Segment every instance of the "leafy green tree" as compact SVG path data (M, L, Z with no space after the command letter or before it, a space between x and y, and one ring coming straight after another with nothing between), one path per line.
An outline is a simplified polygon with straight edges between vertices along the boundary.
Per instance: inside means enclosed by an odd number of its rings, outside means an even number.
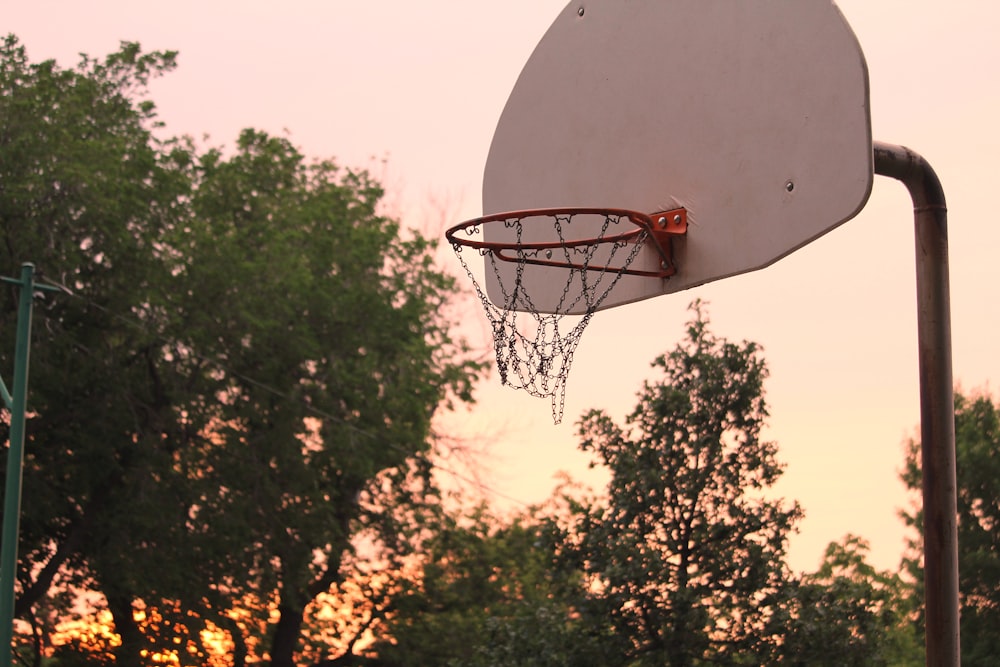
M611 627L622 665L668 665L678 667L711 663L758 664L765 652L768 619L788 576L784 559L788 536L800 514L799 507L765 494L782 473L774 444L760 437L767 415L763 386L768 371L756 343L733 343L712 334L701 302L695 302L685 341L652 364L663 375L645 384L623 428L602 411L589 411L579 423L582 450L593 453L595 465L606 466L611 474L606 501L580 504L562 547L563 555L584 574L593 602L586 612L593 627Z
M580 423L583 445L612 470L607 495L594 500L560 488L549 505L507 523L481 510L469 516L439 518L430 533L419 574L402 582L391 602L366 665L447 664L480 667L604 666L746 664L916 666L924 661L914 624L911 588L898 574L880 571L867 563L868 543L852 535L829 546L818 572L792 577L784 561L785 541L799 514L798 506L774 499L768 491L780 472L773 445L759 438L766 412L762 396L766 370L758 348L751 343L733 344L711 335L701 304L696 303L686 342L654 363L665 376L645 385L626 431L598 412L590 412Z
M829 544L819 571L806 575L786 588L785 601L773 622L780 630L781 641L776 645L773 663L817 667L878 667L917 667L924 664L923 648L912 622L913 611L910 588L898 574L877 570L865 561L869 546L862 538L849 535L842 542Z
M412 457L429 454L432 416L452 396L468 401L476 369L450 337L444 315L453 292L452 280L432 266L432 244L414 233L404 240L399 224L376 213L382 190L363 173L343 172L330 162L308 163L287 141L246 130L229 160L212 151L202 157L193 205L196 217L174 246L181 249L168 309L181 313L192 349L213 349L225 362L223 371L213 368L207 378L219 401L189 406L189 414L207 406L205 422L221 425L212 433L223 445L201 450L189 467L210 482L212 491L199 498L198 520L236 532L237 538L222 558L227 566L235 553L244 559L229 573L231 590L276 591L279 616L270 645L272 665L293 665L307 605L341 578L341 558L349 552L369 485L382 471L405 470Z
M133 513L136 523L159 515L140 516L141 505L131 503L137 479L148 479L146 462L161 454L173 420L160 388L169 382L160 364L155 324L148 319L148 289L169 277L155 259L157 239L177 220L177 201L185 196L189 184L173 144L157 140L154 108L143 96L148 80L174 67L174 53L143 54L136 44L123 43L121 50L102 60L83 58L75 70L62 70L53 62L29 63L25 49L13 36L5 37L0 53L0 265L8 275L22 262L34 261L44 280L53 280L89 297L87 304L66 294L38 300L36 305L24 483L24 495L16 614L27 618L56 582L89 589L95 583L84 553L113 548L119 519ZM0 296L0 360L4 369L11 369L17 293L5 289ZM121 316L149 322L147 327L124 326Z
M144 97L148 80L173 68L173 53L144 54L132 43L101 61L84 57L76 71L62 70L52 63L31 64L15 38L7 37L0 58L0 259L6 267L33 260L49 279L68 286L76 295L46 299L36 310L18 612L29 616L59 579L64 586L102 593L121 640L115 664L144 665L154 651L171 651L182 664L205 664L202 629L227 632L235 665L266 654L274 666L296 665L303 650L303 624L310 604L348 574L344 569L359 530L392 529L390 502L404 505L432 492L427 458L434 444L431 424L437 409L471 399L471 387L482 369L449 334L448 304L455 286L433 263L433 244L377 212L382 190L367 174L307 160L289 141L247 129L232 151L197 151L190 141L158 140L154 105ZM8 291L0 302L0 360L8 368L15 303ZM384 548L393 548L394 536L382 533Z
M584 625L577 611L580 604L587 604L579 574L556 568L550 538L550 519L531 510L508 521L498 519L481 506L460 515L442 514L428 536L417 575L402 581L376 643L371 647L372 663L385 667L424 664L487 667L496 665L534 667L608 664L594 630Z
M1000 652L1000 409L987 393L968 396L955 392L956 461L957 485L961 654L962 664L967 666L994 665ZM904 564L917 583L922 584L922 510L903 511L903 518L917 533L911 543L911 551ZM921 487L920 442L910 439L907 449L906 465L901 478L911 490L919 495ZM918 601L922 596L918 585Z

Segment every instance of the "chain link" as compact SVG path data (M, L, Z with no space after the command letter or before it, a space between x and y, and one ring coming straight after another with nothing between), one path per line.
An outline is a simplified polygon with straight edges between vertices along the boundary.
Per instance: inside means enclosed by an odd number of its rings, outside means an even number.
M567 269L567 279L553 313L540 313L523 283L524 271L528 258L537 256L538 250L521 250L524 219L515 216L502 222L515 231L518 250L512 286L505 284L500 266L510 266L510 261L498 261L493 251L486 249L478 250L497 279L503 302L499 307L489 299L463 256L461 243L452 243L453 249L471 281L491 323L498 370L502 384L527 391L532 396L551 399L553 422L559 424L564 414L566 386L572 359L584 331L596 311L612 291L640 251L648 233L644 231L630 243L620 240L612 242L610 253L600 268L590 269L589 265L599 247L609 245L600 243L611 226L621 224L623 215L605 214L602 228L594 243L586 246L569 245L564 236L564 228L572 225L575 213L546 214L553 219L553 227L558 237L566 263L580 267ZM560 328L563 318L582 304L581 319L566 333ZM609 268L616 255L627 246L631 247L619 268ZM579 293L573 295L574 282L579 282ZM482 232L480 227L469 229L470 234Z

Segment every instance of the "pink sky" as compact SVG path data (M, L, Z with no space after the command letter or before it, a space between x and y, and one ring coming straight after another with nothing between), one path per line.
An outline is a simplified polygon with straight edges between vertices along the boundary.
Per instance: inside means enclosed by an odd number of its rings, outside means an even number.
M531 49L564 5L563 0L513 0L503 3L381 0L288 2L179 0L165 5L118 0L81 3L36 0L6 4L0 29L19 35L33 60L55 58L68 67L81 51L100 56L116 49L119 40L139 40L146 49L179 49L179 70L153 85L153 95L170 134L210 135L210 145L232 144L240 129L249 126L289 135L305 153L383 174L392 208L407 224L433 229L479 214L482 170L494 127L508 93ZM580 479L596 479L576 449L573 423L584 410L599 406L620 419L630 409L651 360L682 337L687 303L697 297L709 301L716 334L762 343L770 368L771 436L789 466L779 492L802 503L808 515L792 545L792 564L799 569L814 569L827 542L850 532L869 539L877 566L895 568L905 535L896 513L906 500L898 480L903 441L916 431L918 415L912 213L908 195L900 184L877 176L870 201L859 217L767 269L682 293L599 313L585 334L570 375L564 423L553 427L548 403L502 388L494 375L480 388L478 405L447 423L472 439L490 433L489 486L523 503L547 498L561 469ZM952 310L955 379L968 390L1000 382L1000 357L995 348L1000 290L995 254L1000 238L993 202L997 179L1000 49L1000 5L982 1L845 0L838 4L857 35L868 61L874 138L913 147L931 162L944 184L950 211ZM477 323L468 329L482 344L485 329ZM478 307L470 301L467 320L477 322Z

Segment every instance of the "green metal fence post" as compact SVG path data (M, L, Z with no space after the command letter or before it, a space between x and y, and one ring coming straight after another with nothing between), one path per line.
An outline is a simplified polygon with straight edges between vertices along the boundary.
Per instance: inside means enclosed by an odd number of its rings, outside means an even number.
M34 265L27 262L22 265L21 278L19 282L20 290L13 387L10 396L10 443L8 452L3 515L2 542L0 546L0 665L7 667L11 664L17 557L20 511L25 419L28 378L34 274Z

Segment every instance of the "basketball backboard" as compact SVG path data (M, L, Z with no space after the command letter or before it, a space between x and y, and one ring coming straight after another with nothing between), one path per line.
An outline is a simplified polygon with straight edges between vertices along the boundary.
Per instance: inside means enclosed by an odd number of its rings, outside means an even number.
M683 206L687 213L688 232L673 243L678 273L666 279L623 275L600 305L602 309L684 289L767 266L855 216L868 201L873 175L867 68L855 36L832 0L574 0L561 11L526 63L500 117L484 169L483 215L521 209L557 207L615 207L649 213ZM494 304L503 305L503 281L518 279L539 312L557 312L565 301L566 269L511 264L486 272L486 292ZM662 258L651 247L638 253L633 268L654 270ZM482 230L489 241L507 240L511 228L494 224Z

